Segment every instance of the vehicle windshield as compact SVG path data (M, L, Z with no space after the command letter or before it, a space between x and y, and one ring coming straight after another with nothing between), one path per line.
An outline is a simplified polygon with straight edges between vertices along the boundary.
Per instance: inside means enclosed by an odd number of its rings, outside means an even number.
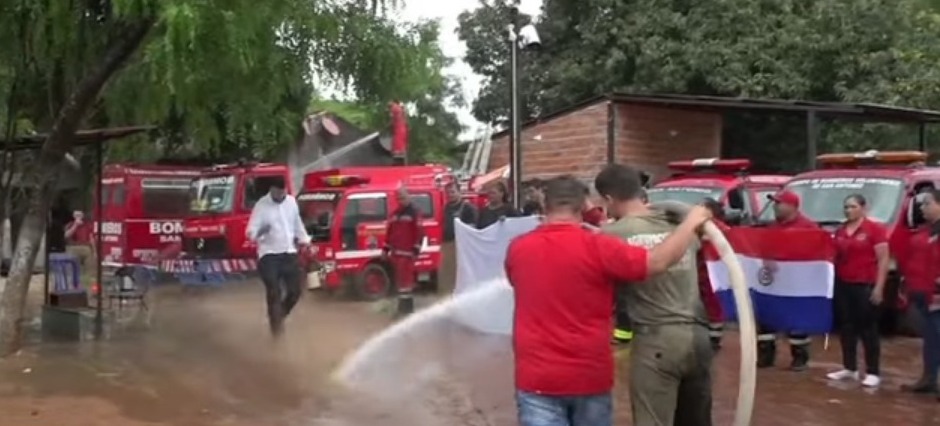
M225 176L215 176L199 178L193 180L190 187L190 211L196 214L224 213L232 211L235 191L235 176L231 175Z
M891 223L895 218L901 204L900 199L903 194L904 186L902 181L898 179L871 177L833 177L829 178L803 179L792 181L785 187L800 196L801 200L800 210L807 217L820 224L836 224L844 221L843 206L843 200L852 194L860 194L866 198L869 210L868 215L873 219L883 223Z
M333 225L336 206L339 199L339 193L335 192L311 192L298 195L297 199L302 219L308 234L314 242L325 242L330 240L330 231Z
M182 218L186 216L189 210L190 186L191 182L187 179L144 178L141 182L142 192L142 213L144 218Z
M676 201L688 204L699 204L706 198L710 198L721 201L723 189L718 187L669 186L649 189L647 192L650 203L666 201Z

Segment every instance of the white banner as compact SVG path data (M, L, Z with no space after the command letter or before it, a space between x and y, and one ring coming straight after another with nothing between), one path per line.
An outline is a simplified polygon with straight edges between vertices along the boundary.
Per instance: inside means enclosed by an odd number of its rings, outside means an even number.
M478 230L455 219L455 236L457 264L456 279L454 296L462 295L462 302L454 304L456 320L462 324L481 332L507 335L512 333L513 295L505 275L504 262L507 248L512 239L536 228L539 223L538 217L523 217L521 218L508 218L484 229Z

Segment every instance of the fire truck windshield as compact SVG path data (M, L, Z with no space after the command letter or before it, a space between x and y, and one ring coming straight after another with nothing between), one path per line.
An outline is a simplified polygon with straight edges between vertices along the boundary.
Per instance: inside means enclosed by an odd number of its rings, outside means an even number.
M143 178L141 182L142 194L142 213L144 218L183 218L188 212L188 207L190 184L188 179Z
M333 224L335 208L339 199L339 193L335 192L312 192L299 194L297 199L303 221L306 229L311 238L315 242L324 242L330 240L330 231Z
M194 213L200 214L215 213L224 213L232 210L235 191L235 177L231 175L227 176L217 176L198 178L192 181L190 192L191 198L190 210Z
M900 206L904 188L903 181L898 179L875 177L829 177L823 178L795 180L787 184L787 188L801 197L801 211L809 218L820 224L837 224L844 221L843 208L843 200L850 195L857 194L863 195L867 199L869 217L884 223L891 223L895 218Z
M688 204L696 204L700 203L706 198L711 198L717 200L722 199L723 189L719 187L702 187L680 186L663 187L653 188L648 190L648 198L651 203L666 201L676 201Z

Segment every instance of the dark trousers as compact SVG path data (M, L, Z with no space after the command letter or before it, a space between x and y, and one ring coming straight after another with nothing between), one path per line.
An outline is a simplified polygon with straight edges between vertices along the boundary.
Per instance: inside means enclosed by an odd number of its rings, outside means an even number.
M277 334L282 331L284 321L298 301L301 293L301 272L297 255L290 253L266 254L260 259L258 269L265 288L269 323L272 333Z
M864 350L867 374L879 375L880 368L880 337L878 331L878 307L869 302L874 285L867 283L849 283L837 281L835 287L835 307L841 323L840 336L844 369L858 372L857 350L860 339Z
M940 370L940 311L929 312L929 308L931 295L920 293L910 293L910 299L913 307L917 312L920 317L921 327L921 333L923 337L922 350L922 357L924 369L922 377L928 386L936 388L938 377L938 370Z

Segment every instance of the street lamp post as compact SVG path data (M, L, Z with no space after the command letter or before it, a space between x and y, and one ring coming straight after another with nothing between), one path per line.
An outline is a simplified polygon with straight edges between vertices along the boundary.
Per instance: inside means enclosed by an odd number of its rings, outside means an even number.
M521 153L522 138L521 133L521 125L519 117L519 55L520 49L539 46L540 40L534 25L530 23L519 28L519 0L510 8L510 23L508 27L508 36L510 48L510 110L509 114L510 128L509 138L510 190L512 194L513 205L516 210L520 210L522 206L521 193L522 164Z

